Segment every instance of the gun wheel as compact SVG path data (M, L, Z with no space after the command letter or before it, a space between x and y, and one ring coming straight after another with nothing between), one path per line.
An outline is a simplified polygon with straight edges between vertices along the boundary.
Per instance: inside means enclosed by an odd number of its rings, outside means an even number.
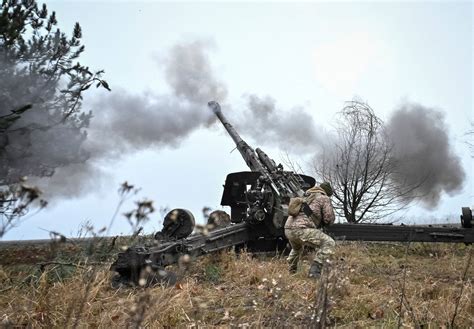
M229 226L231 223L231 219L229 215L224 211L220 210L216 210L212 212L209 215L207 223L208 226L212 226L214 229Z
M129 288L133 287L133 284L127 279L123 277L119 274L115 274L111 279L110 284L113 289L125 288Z
M461 223L462 227L467 228L471 228L472 226L472 210L468 207L462 207Z
M183 209L174 209L167 213L164 219L163 224L163 228L161 234L168 238L179 239L185 238L189 236L193 232L195 225L195 220L193 214L189 210Z

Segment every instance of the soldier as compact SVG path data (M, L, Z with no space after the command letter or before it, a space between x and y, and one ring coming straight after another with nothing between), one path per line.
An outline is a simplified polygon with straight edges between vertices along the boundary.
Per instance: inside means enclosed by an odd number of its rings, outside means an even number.
M289 268L290 273L296 273L299 259L302 254L304 246L309 246L317 249L309 271L309 277L318 278L324 265L332 253L335 246L335 241L329 236L320 230L321 226L328 225L334 222L335 218L334 211L329 197L332 195L333 191L329 183L325 182L319 186L315 186L306 191L304 199L307 205L303 204L299 213L295 216L289 216L285 225L285 234L291 245L292 249L288 258Z

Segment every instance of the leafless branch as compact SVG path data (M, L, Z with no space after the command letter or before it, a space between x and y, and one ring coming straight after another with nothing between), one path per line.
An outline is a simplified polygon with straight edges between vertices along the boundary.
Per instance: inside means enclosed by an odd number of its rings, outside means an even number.
M471 152L471 157L474 157L474 140L473 142L474 136L474 122L471 122L471 129L463 135L467 137L466 143L468 146Z
M328 141L319 155L314 162L314 170L317 177L332 184L334 192L334 208L338 215L353 223L366 222L376 222L408 207L412 193L419 185L411 185L401 186L392 179L396 174L397 166L391 156L393 148L386 133L384 123L375 114L373 110L368 104L355 100L347 103L340 114L340 119L337 127L338 137L333 141Z
M45 207L48 203L44 200L40 199L41 192L37 187L26 185L25 179L20 182L7 186L1 186L4 188L0 192L0 239L11 229L26 219L32 216ZM34 204L37 205L34 212L30 212L31 208Z

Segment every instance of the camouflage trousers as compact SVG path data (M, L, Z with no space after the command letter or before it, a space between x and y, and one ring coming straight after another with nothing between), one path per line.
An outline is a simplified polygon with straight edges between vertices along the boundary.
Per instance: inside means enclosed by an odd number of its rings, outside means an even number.
M320 230L313 228L285 228L285 234L291 245L292 249L288 258L287 258L290 268L292 267L296 269L296 267L302 255L304 246L314 247L316 251L313 260L318 263L322 264L327 261L329 257L334 253L335 241L329 236Z

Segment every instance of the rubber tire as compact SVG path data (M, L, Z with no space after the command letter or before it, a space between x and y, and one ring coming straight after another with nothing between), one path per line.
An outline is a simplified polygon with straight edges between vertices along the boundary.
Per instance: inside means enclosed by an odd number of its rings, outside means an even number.
M188 237L193 231L195 226L195 220L193 214L189 210L177 208L172 210L168 212L164 219L163 224L163 228L161 232L166 237L174 239L180 239Z
M467 228L472 228L472 210L468 207L462 207L461 223L462 227Z

